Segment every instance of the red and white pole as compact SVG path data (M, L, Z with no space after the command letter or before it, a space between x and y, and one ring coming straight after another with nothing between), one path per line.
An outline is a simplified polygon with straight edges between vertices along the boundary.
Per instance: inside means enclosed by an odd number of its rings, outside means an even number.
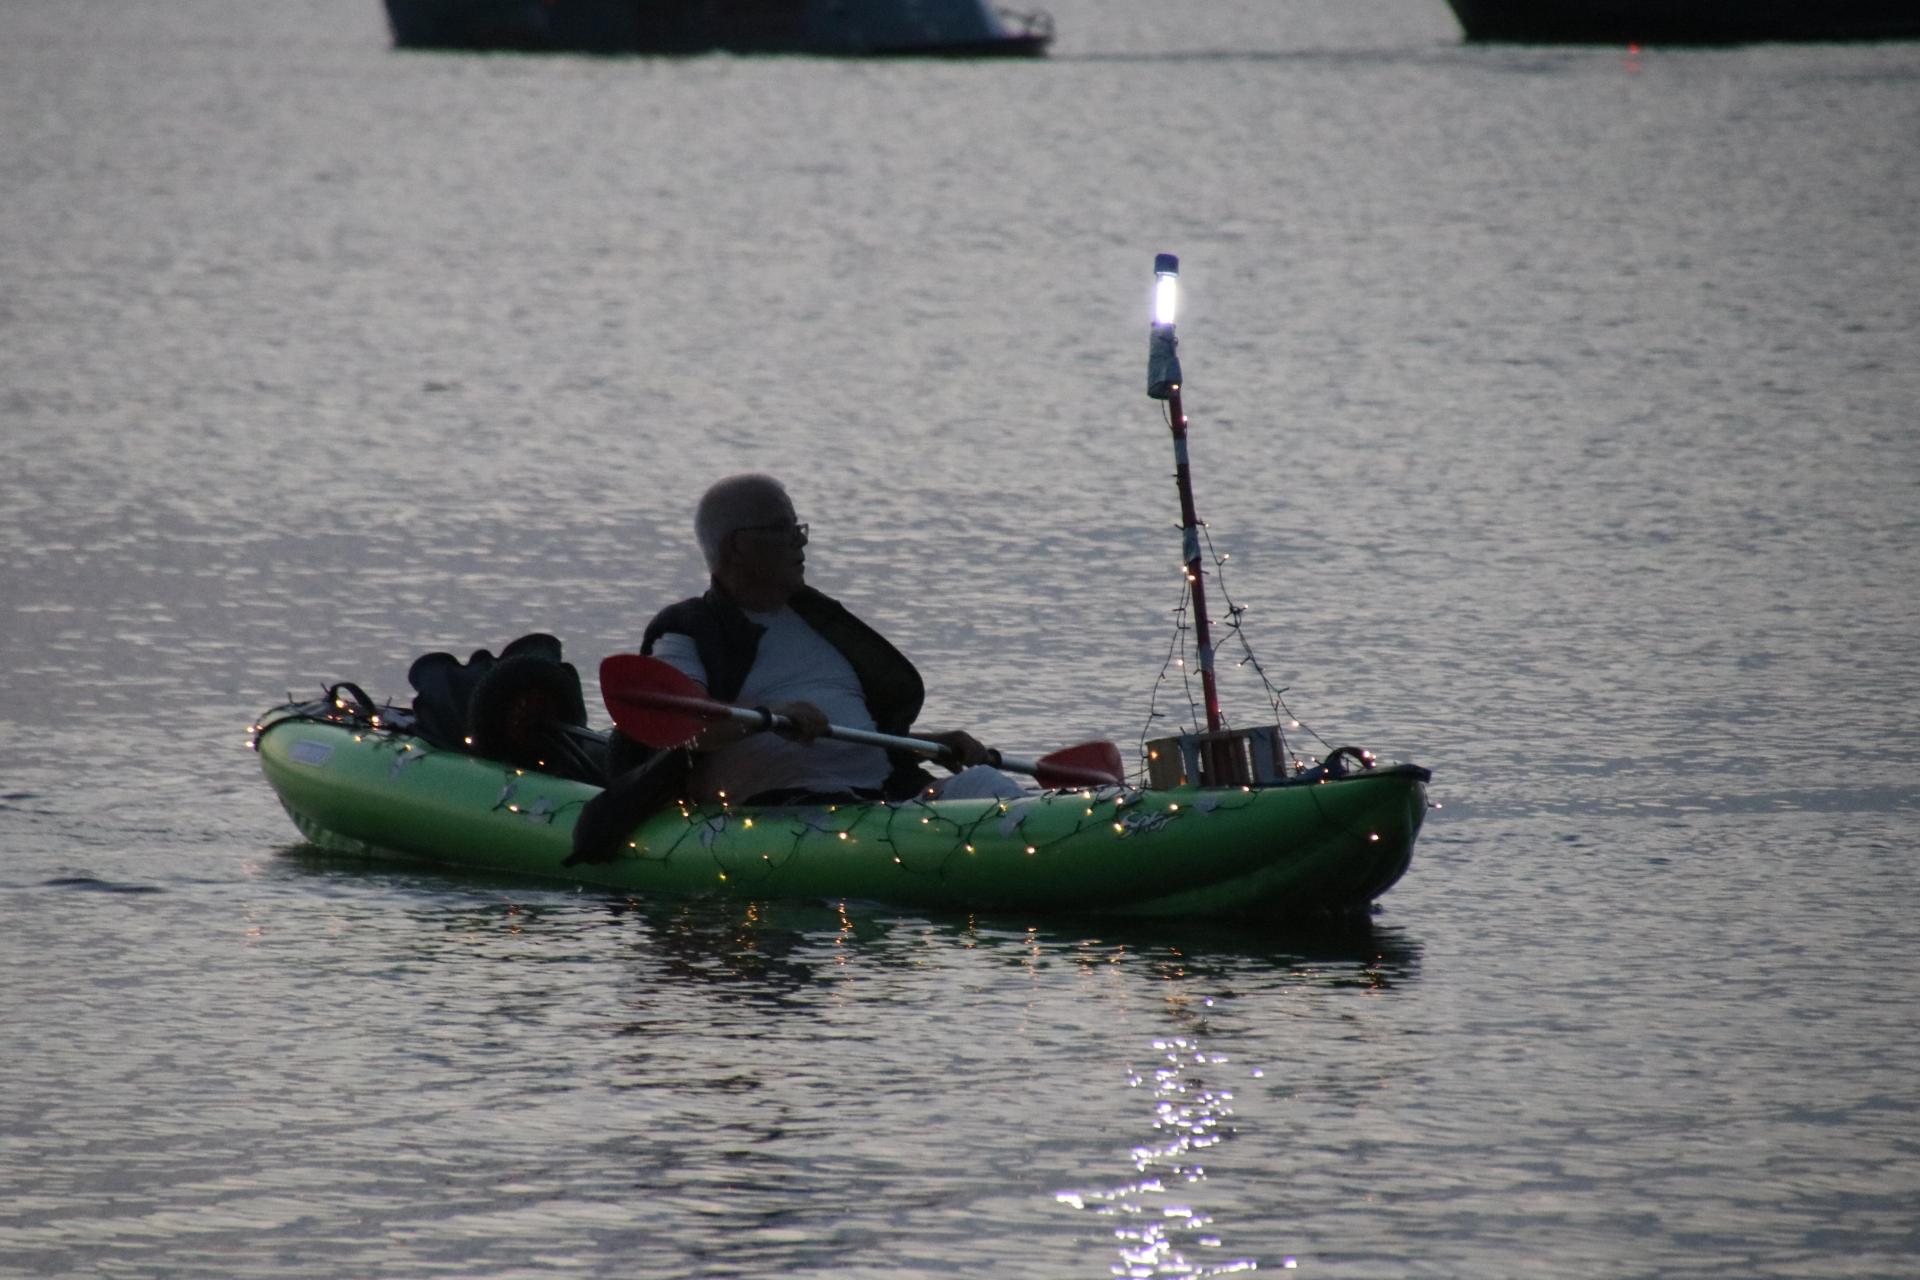
M1176 463L1175 475L1181 507L1185 569L1194 609L1194 631L1209 733L1223 728L1214 668L1214 653L1206 604L1199 521L1193 495L1188 448L1187 423L1180 396L1181 378L1175 333L1177 300L1178 256L1158 254L1155 261L1154 319L1150 328L1148 395L1167 402ZM1212 759L1221 760L1226 752L1217 750Z

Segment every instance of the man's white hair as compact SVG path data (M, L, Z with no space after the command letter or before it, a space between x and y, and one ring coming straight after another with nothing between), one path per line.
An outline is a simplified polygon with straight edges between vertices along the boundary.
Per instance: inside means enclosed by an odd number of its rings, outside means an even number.
M763 473L744 473L725 478L713 484L700 499L696 509L694 525L696 537L710 571L718 570L724 539L736 531L765 521L765 507L770 499L777 499L791 510L791 499L779 480Z

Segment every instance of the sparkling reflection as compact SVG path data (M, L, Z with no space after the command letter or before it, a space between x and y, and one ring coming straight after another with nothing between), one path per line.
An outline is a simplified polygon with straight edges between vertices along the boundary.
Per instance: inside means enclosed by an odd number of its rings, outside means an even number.
M1154 1064L1149 1068L1130 1071L1125 1082L1130 1089L1148 1089L1152 1101L1148 1121L1152 1138L1131 1148L1129 1157L1137 1177L1111 1188L1057 1192L1057 1202L1110 1220L1120 1259L1109 1273L1134 1280L1166 1276L1212 1276L1257 1269L1256 1260L1241 1256L1206 1256L1202 1253L1225 1249L1212 1214L1196 1203L1197 1190L1208 1178L1202 1155L1231 1136L1232 1092L1214 1083L1230 1066L1226 1055L1209 1052L1196 1034L1153 1039Z

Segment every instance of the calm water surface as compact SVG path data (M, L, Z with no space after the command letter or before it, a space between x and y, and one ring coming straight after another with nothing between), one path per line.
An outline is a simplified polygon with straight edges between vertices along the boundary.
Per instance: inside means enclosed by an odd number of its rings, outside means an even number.
M1032 66L396 55L372 0L13 0L0 26L0 1273L57 1276L1169 1276L1294 1269L1323 1276L1900 1277L1920 1272L1920 1033L1916 1021L1920 518L1920 46L1644 51L1464 48L1440 0L1057 4L1059 56ZM1032 752L1096 736L1136 742L1173 634L1178 548L1165 426L1142 392L1148 267L1159 250L1181 253L1189 290L1182 328L1200 505L1260 662L1316 734L1433 766L1440 808L1369 935L1328 939L1207 926L911 916L866 903L653 903L364 867L299 844L242 743L261 707L342 677L401 698L411 656L553 629L586 671L699 580L687 515L706 481L751 466L781 473L814 527L813 579L883 625L929 677L928 721ZM1253 721L1265 695L1239 667L1226 700Z

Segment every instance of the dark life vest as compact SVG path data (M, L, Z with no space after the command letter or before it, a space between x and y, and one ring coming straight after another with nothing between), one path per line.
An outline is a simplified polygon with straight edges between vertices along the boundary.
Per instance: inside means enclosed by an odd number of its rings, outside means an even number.
M912 663L881 635L832 598L810 587L802 587L788 602L798 615L848 660L860 684L867 707L879 732L903 736L909 731L924 703L924 683ZM716 582L705 594L666 607L652 620L644 632L641 651L650 654L661 635L674 631L691 637L706 673L708 694L719 700L735 700L752 668L765 627L753 622ZM892 770L883 788L890 799L916 794L929 781L916 756L907 752L888 752Z
M684 749L654 751L614 729L610 737L610 785L582 810L574 830L573 852L566 863L608 861L617 856L620 844L641 821L683 794L692 770L692 754ZM910 661L878 633L834 599L805 586L789 601L795 612L848 660L861 686L864 699L879 731L902 736L909 731L924 702L924 684ZM675 632L691 637L707 675L706 689L716 700L735 700L752 668L765 628L753 622L716 582L705 594L678 602L659 612L643 633L642 652L650 654L661 635ZM903 799L919 793L931 780L912 752L888 752L892 769L882 788L888 799Z

